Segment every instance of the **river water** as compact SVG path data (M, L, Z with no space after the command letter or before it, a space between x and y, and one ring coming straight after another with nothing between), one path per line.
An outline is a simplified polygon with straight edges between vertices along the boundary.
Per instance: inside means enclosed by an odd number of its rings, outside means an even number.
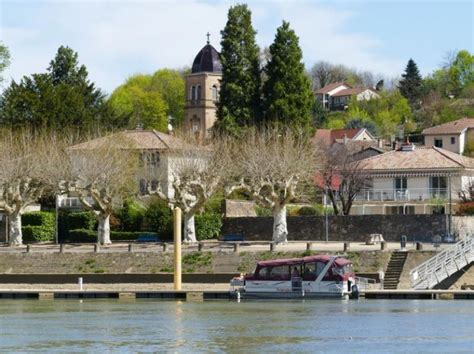
M140 300L0 300L0 352L36 351L47 352L139 352L143 351L176 352L293 352L335 352L339 353L396 352L474 352L474 302L458 300L360 300L262 301L235 302L221 301L191 302Z

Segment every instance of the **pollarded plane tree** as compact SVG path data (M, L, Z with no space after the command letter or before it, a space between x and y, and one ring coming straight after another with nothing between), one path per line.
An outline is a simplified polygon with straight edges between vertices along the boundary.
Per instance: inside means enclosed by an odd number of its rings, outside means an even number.
M273 243L286 243L288 234L286 205L293 199L298 198L301 191L300 187L312 180L317 169L318 157L317 151L309 140L305 139L303 134L299 135L289 131L285 132L270 129L265 131L248 133L243 140L234 141L233 152L233 158L229 160L226 192L227 196L235 190L241 190L249 193L256 204L262 207L271 209L273 214Z
M115 208L121 206L124 199L138 193L138 157L131 141L122 134L114 134L81 144L74 145L66 149L67 153L67 159L65 173L61 187L62 192L77 196L85 209L94 212L98 222L98 244L110 244L110 218Z
M53 190L57 184L58 152L58 145L57 140L53 135L41 134L36 134L26 131L15 132L9 131L0 131L0 209L8 217L9 241L10 245L19 245L23 244L21 217L28 207L35 203L46 193Z
M191 143L183 143L182 147L171 150L167 155L167 162L160 165L157 170L153 170L147 169L148 190L148 194L152 195L154 194L169 204L171 208L179 207L183 211L184 217L184 242L189 243L193 243L197 241L196 236L194 218L195 214L203 208L204 204L218 189L221 186L226 152L225 144L221 142L217 142L211 146L204 147ZM158 179L153 179L153 176Z

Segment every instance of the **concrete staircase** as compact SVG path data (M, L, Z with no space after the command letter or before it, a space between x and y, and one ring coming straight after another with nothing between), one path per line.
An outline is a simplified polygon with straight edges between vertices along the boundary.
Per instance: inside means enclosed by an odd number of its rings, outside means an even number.
M394 251L392 254L385 273L384 282L384 289L397 289L400 278L407 256L407 252Z

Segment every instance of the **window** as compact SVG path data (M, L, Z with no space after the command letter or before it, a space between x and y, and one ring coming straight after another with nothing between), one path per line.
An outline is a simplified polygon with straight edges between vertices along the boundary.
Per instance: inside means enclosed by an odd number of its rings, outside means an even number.
M446 198L447 186L447 177L443 176L432 176L434 177L430 177L430 185L431 197L434 198Z
M200 101L201 99L201 94L202 92L201 87L199 84L197 87L197 101Z
M407 205L403 206L404 205L401 205L397 206L390 206L386 207L386 214L391 215L404 215L411 214L409 215L415 214L415 206L411 205Z
M257 277L260 278L271 280L289 280L290 278L290 267L287 265L283 265L281 266L275 266L271 267L271 266L261 268L258 272Z
M194 115L191 122L191 128L193 133L199 132L201 130L200 119L195 115Z
M191 88L191 100L195 101L196 99L196 88L197 87L193 86Z
M456 141L455 137L451 137L451 144L455 144L456 142L454 141Z
M141 179L139 183L140 196L141 195L146 195L148 191L147 190L147 181L145 179Z
M216 85L213 85L211 89L212 93L212 99L213 101L217 101L218 99L218 90Z
M407 178L405 177L397 177L399 178L395 178L395 190L398 191L403 191L407 189Z
M435 138L434 141L434 146L440 148L444 147L443 146L443 142L442 138Z

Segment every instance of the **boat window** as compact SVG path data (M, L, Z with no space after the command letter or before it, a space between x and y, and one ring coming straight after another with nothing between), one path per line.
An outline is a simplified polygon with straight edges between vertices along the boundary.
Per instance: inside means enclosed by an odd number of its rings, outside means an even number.
M289 271L290 267L287 265L284 265L280 266L276 266L271 268L270 274L270 278L275 279L288 279L290 278L290 274Z
M321 262L316 262L312 263L306 263L305 265L304 278L309 280L313 279L314 281L319 275L322 271L326 265L325 263Z

